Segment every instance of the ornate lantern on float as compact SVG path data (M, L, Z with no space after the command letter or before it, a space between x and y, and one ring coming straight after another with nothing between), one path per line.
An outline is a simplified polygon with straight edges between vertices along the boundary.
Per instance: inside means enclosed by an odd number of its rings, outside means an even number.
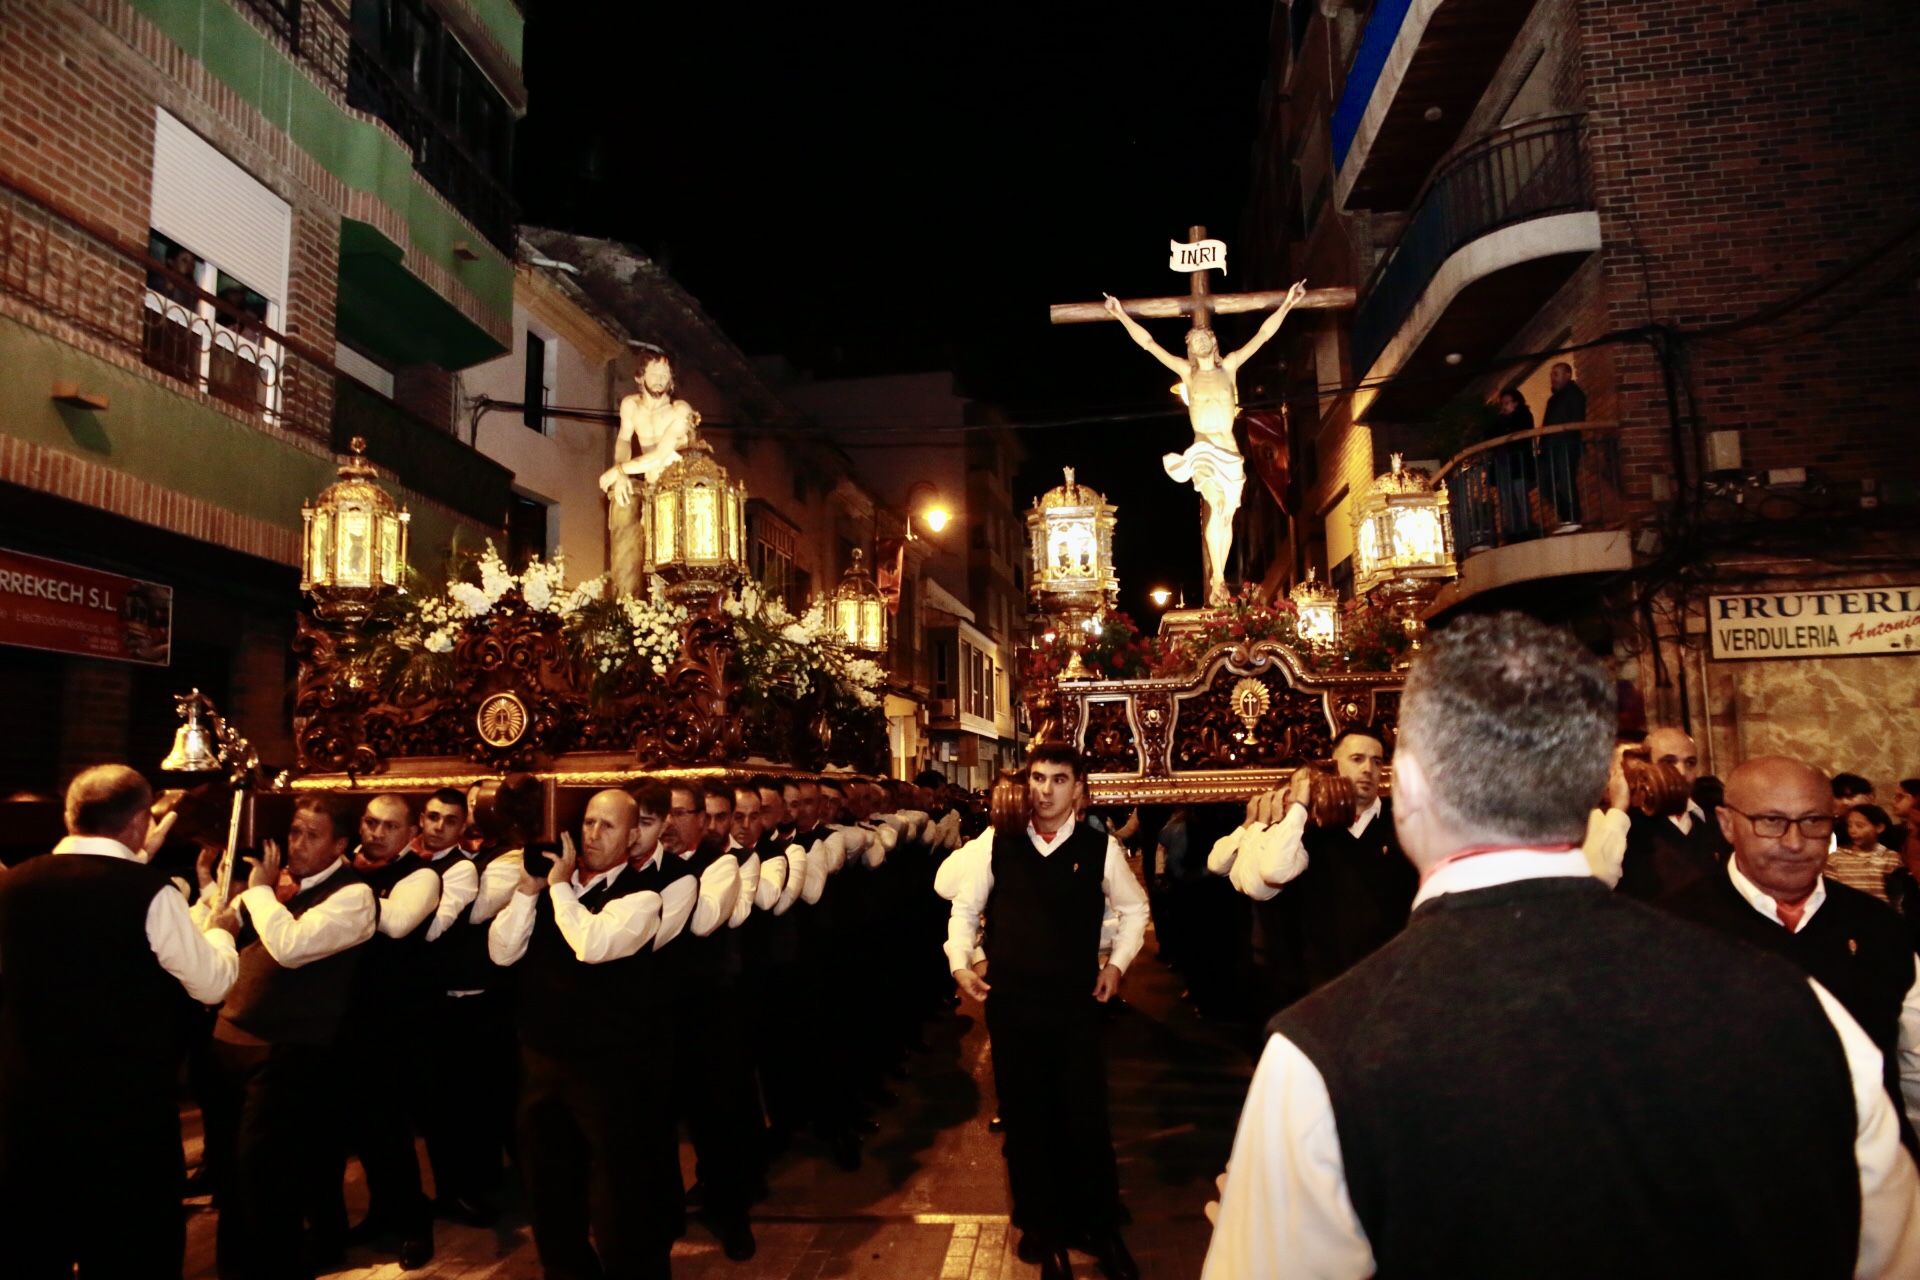
M1434 487L1423 470L1403 468L1402 454L1391 454L1392 470L1376 478L1373 489L1355 506L1354 519L1355 594L1369 595L1401 623L1410 636L1413 650L1418 650L1421 625L1416 605L1456 574L1446 491Z
M365 619L376 600L387 593L404 591L410 514L393 501L374 480L377 471L365 458L366 440L355 436L351 442L352 457L338 468L339 479L302 508L303 527L301 589L311 595L317 617L353 623Z
M1296 632L1301 642L1316 650L1331 649L1337 641L1338 595L1332 588L1316 581L1314 571L1309 569L1308 577L1291 590L1289 597L1296 610Z
M830 599L832 630L842 645L865 656L876 657L885 652L887 645L887 602L862 564L863 551L856 547L852 553L852 562Z
M710 446L696 434L647 491L643 512L646 571L665 580L668 598L682 602L702 601L730 590L744 574L744 486L730 480L727 471L714 459Z
M1061 675L1065 679L1091 678L1080 657L1090 631L1117 600L1118 580L1114 571L1112 547L1116 508L1095 490L1077 484L1073 468L1064 468L1064 483L1037 498L1027 517L1030 552L1029 595L1035 609L1056 624L1052 628L1069 648L1069 660Z

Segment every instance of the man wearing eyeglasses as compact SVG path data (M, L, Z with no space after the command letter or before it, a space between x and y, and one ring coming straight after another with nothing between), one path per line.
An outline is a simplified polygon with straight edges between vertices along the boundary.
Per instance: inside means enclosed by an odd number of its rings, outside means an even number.
M1699 880L1661 903L1677 914L1780 955L1797 965L1838 999L1882 1051L1886 1087L1902 1119L1902 1143L1920 1159L1915 1130L1920 1127L1920 968L1903 922L1890 906L1823 875L1835 822L1829 780L1817 770L1785 757L1750 760L1733 771L1716 816L1733 852L1724 873Z

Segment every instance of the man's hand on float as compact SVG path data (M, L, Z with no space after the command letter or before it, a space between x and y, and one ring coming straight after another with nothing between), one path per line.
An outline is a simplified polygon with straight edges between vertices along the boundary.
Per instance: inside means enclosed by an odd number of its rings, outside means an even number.
M252 863L247 882L249 888L261 887L276 888L279 882L282 868L282 854L276 842L270 839L264 842L262 858Z
M1298 803L1311 814L1311 804L1313 780L1313 772L1309 769L1304 767L1295 771L1289 782L1286 794L1286 809ZM1286 816L1284 810L1276 819Z
M577 862L577 853L569 832L562 832L560 837L561 855L555 859L546 879L549 886L571 883Z
M171 809L151 824L142 851L148 861L160 851L179 816L177 809Z
M984 979L969 968L953 970L954 980L963 994L977 1001L985 1002L991 987Z
M1108 964L1098 976L1092 995L1098 1003L1107 1003L1117 994L1122 976L1122 970L1113 964Z

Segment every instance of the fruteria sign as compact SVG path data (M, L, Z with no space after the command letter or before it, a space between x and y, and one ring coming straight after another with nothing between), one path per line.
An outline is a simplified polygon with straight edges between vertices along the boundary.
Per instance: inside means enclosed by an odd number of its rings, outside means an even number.
M1743 660L1920 653L1920 585L1714 596L1709 603L1710 654L1714 659Z
M163 666L169 664L173 592L172 587L0 548L0 643L112 660Z

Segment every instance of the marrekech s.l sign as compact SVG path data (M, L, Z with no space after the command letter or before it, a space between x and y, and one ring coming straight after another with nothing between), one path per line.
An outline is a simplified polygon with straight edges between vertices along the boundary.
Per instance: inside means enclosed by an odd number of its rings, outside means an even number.
M1714 596L1709 601L1711 656L1716 659L1745 660L1920 653L1920 584L1821 591L1800 591Z
M113 660L156 665L169 664L173 597L172 587L0 548L0 643Z

